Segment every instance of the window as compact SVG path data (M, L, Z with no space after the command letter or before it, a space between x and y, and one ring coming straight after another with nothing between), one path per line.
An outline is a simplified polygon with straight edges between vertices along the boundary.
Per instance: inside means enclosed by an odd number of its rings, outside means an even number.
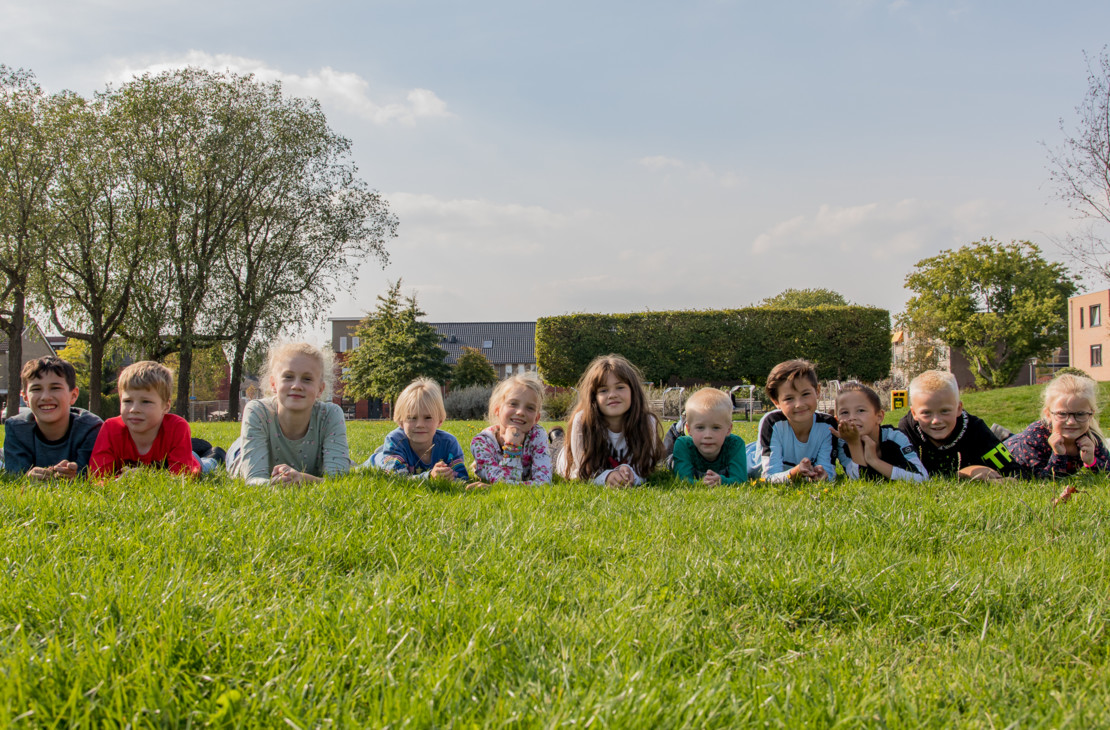
M512 376L513 372L513 366L512 364L509 364L505 365L505 377L509 377Z
M1088 320L1090 328L1091 327L1101 326L1101 309L1100 305L1091 305L1089 309L1089 316Z
M491 340L484 340L482 346L483 349L491 349L493 346L493 341Z
M346 352L348 348L347 347L347 336L341 336L340 339L339 352Z
M360 337L356 336L352 337L352 349L356 349L359 347L360 343Z
M1090 348L1090 363L1091 367L1102 367L1102 345L1092 345Z
M1079 310L1079 328L1082 329L1084 328L1084 312L1085 312L1084 308L1080 307Z

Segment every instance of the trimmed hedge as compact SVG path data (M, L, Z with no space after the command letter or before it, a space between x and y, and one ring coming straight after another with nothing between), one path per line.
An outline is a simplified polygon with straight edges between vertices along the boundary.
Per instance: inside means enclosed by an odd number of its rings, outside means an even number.
M858 306L823 306L809 309L774 309L758 307L731 310L650 312L627 314L578 314L541 318L537 321L536 340L537 366L547 382L561 386L573 386L594 356L621 353L640 368L649 381L664 383L692 379L704 382L746 381L761 384L775 364L800 357L816 362L821 378L856 378L869 383L889 376L891 360L891 328L888 310Z

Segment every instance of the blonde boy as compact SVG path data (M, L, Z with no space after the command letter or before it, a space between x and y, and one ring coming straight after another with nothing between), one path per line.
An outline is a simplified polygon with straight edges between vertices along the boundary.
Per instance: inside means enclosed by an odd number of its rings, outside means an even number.
M740 437L732 433L732 400L726 393L713 388L705 388L694 393L686 402L685 435L675 440L672 468L676 475L688 481L701 482L707 485L733 484L747 481L747 460L745 443Z
M978 479L998 479L1005 475L1019 476L1022 472L1006 448L983 420L964 411L956 379L951 373L931 369L922 373L912 380L909 387L910 412L901 419L898 427L909 439L918 452L929 475Z
M460 445L454 435L438 429L447 417L439 384L429 378L418 378L402 391L394 405L394 421L400 426L387 435L385 441L363 465L405 475L427 479L431 477L468 481L469 477Z
M117 381L121 415L107 420L98 435L90 462L90 473L96 476L116 475L126 469L142 466L154 466L168 469L172 472L195 475L202 469L193 453L189 425L183 418L169 412L173 380L172 372L161 364L151 361L141 361L124 368Z
M773 368L767 379L766 391L776 408L761 418L758 429L758 445L753 445L755 454L749 454L749 462L761 461L763 477L770 482L781 482L796 479L819 481L836 479L833 461L836 421L831 415L816 410L820 391L815 365L805 360L797 359L780 363Z

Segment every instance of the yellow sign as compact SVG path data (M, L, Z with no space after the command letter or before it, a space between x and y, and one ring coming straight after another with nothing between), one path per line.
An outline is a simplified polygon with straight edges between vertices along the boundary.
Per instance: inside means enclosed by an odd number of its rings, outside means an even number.
M890 395L891 399L891 410L906 408L908 401L908 390L892 390Z

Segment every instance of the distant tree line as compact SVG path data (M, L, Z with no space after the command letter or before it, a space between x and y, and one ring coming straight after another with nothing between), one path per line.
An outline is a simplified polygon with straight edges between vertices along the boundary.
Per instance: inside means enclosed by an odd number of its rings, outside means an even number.
M368 256L386 262L385 244L396 235L397 221L386 200L358 177L349 140L331 129L317 101L284 96L279 83L264 83L248 76L186 68L142 77L84 98L72 92L44 93L31 72L0 66L0 328L9 342L8 381L17 384L22 360L21 336L30 314L42 315L65 337L88 343L90 410L98 410L106 348L122 342L137 357L160 360L176 352L179 370L174 411L184 415L188 405L190 375L195 351L222 346L231 364L231 393L238 394L248 353L286 329L300 327L322 316L338 291L352 286L358 267ZM8 388L8 409L18 404L18 388ZM231 417L238 416L238 399L232 395Z

